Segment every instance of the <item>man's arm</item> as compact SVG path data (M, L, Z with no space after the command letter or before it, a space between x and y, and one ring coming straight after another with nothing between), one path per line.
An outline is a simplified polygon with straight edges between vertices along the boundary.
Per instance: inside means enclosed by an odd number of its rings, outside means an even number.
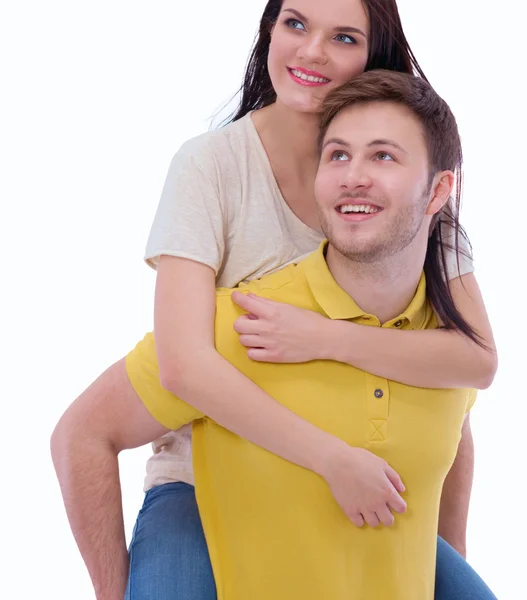
M474 468L474 444L470 425L469 414L467 414L462 429L462 435L455 460L445 480L441 498L439 520L439 535L458 551L466 559L466 531Z
M129 566L124 530L118 462L118 453L125 449L139 447L169 432L151 416L135 392L128 379L123 358L108 369L67 409L54 430L51 440L52 457L60 485L69 521L75 538L92 580L97 600L123 600L126 588Z

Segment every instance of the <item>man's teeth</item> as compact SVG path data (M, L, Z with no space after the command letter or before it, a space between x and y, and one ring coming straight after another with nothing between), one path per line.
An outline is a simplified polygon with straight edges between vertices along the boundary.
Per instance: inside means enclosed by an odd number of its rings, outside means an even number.
M343 213L343 214L355 212L356 213L362 212L367 214L374 213L378 212L380 209L376 207L369 205L342 205L338 207L339 212Z
M305 74L295 69L292 69L291 72L297 77L303 80L312 82L321 83L325 83L329 82L329 79L305 75Z

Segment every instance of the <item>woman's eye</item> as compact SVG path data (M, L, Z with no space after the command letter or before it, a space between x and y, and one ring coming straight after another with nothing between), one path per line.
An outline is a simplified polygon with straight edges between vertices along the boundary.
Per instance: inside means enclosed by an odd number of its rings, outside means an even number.
M334 152L333 152L331 156L331 160L335 161L339 161L348 160L348 156L344 151L338 150Z
M386 152L381 152L383 151L376 153L376 157L382 161L392 161L394 160L392 156Z
M295 29L304 30L304 26L298 19L290 18L285 21L285 25L288 27Z
M337 41L342 42L348 44L356 44L357 42L354 38L346 34L338 34L335 38Z

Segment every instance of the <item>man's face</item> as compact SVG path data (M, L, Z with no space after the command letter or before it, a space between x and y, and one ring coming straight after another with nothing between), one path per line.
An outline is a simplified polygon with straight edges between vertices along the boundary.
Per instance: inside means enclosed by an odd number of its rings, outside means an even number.
M426 214L430 198L428 157L423 127L415 115L405 106L387 102L375 102L346 109L339 113L331 123L326 134L315 184L315 193L322 230L334 248L343 255L357 262L374 262L401 252L420 234L426 239L430 219Z

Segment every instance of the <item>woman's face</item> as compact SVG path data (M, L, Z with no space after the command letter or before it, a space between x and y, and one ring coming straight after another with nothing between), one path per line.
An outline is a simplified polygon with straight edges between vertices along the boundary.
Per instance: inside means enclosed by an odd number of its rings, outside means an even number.
M364 71L368 56L369 19L361 0L284 0L279 16L272 30L268 61L268 67L272 83L277 95L277 101L296 111L315 113L321 111L322 101L329 92Z

